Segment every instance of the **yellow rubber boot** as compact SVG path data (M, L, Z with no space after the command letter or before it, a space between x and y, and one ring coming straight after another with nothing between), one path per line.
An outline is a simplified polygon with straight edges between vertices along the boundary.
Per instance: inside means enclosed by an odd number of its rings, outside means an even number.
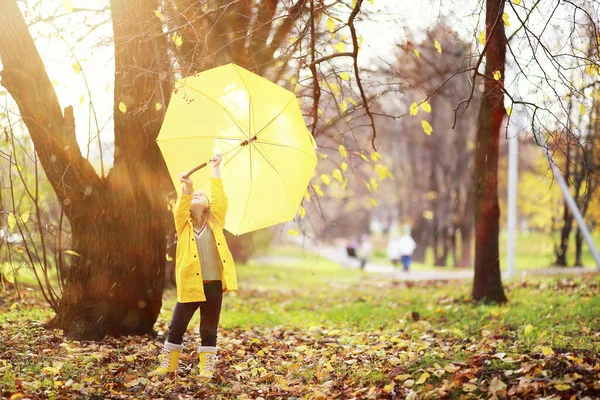
M198 348L199 358L199 362L198 377L203 380L209 380L213 377L218 359L217 356L217 348L208 346L201 346Z
M160 361L160 366L149 374L151 376L159 376L163 377L172 372L176 371L181 352L183 348L183 345L179 345L167 342L165 342L163 351L159 356Z

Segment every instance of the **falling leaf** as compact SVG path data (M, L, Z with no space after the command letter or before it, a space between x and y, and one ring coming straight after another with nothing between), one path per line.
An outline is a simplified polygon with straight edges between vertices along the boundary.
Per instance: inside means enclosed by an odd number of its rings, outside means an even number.
M387 167L381 164L377 164L374 168L380 180L383 180L387 178L393 179L393 176L389 171Z
M304 196L304 199L308 202L312 201L311 200L311 196L309 191L307 191Z
M183 43L183 39L181 35L179 33L175 32L176 33L173 33L171 37L173 42L176 46L177 48L181 47Z
M373 161L377 161L381 159L382 158L380 154L378 152L374 152L372 153L371 154L371 158Z
M85 99L85 95L81 95L79 102L79 104L81 107L84 103Z
M521 4L521 0L513 0L513 2L515 5L519 5Z
M421 107L425 112L430 113L431 113L431 105L426 101L425 101L421 103Z
M289 234L293 236L298 236L299 234L299 232L293 229L289 229L288 231L288 235Z
M300 206L299 210L299 214L300 218L304 218L306 214L306 211L304 207L302 206Z
M587 110L584 104L580 104L580 112L582 116L585 115Z
M321 176L320 177L323 183L328 186L330 183L330 178L329 176L325 174L321 174Z
M442 49L440 43L436 40L434 40L434 46L437 51L441 54L442 53Z
M358 105L356 101L351 98L347 98L349 102L353 104L355 106L357 106Z
M333 178L337 179L339 182L343 183L343 179L344 180L342 175L340 169L334 169L332 173Z
M428 121L422 119L421 124L424 131L428 136L431 135L432 131L432 127Z
M418 50L414 49L413 50L413 51L417 58L420 58L420 52Z
M74 70L77 74L81 73L82 69L81 68L81 64L80 66L79 62L74 62L72 65L72 66Z
M73 8L71 0L62 0L62 4L65 9L69 12L72 12L73 10Z
M81 255L76 252L72 250L67 250L63 251L67 254L68 254L80 257L80 256Z
M346 162L342 162L340 165L341 170L344 172L346 172L348 169L348 164Z
M377 202L374 198L370 197L369 199L371 203L373 206L377 206L378 203Z
M156 111L160 111L162 108L162 104L157 102L155 105L155 107Z
M423 372L419 379L414 383L417 384L417 385L425 383L425 382L430 376L431 375L427 372Z
M330 17L329 16L326 22L326 26L329 32L333 33L335 29L335 24L334 20Z
M339 74L340 78L345 81L348 81L350 78L349 74L347 72L343 72Z
M29 220L30 216L30 213L29 212L25 212L21 214L21 219L23 223L25 223Z
M345 51L345 43L340 41L334 45L334 49L339 53L341 53Z
M511 106L507 106L506 109L507 116L511 116L512 112L512 108Z
M493 78L497 81L501 79L501 72L497 70L493 72Z
M345 148L342 144L340 144L338 149L341 156L345 158L347 158L347 152Z
M313 187L318 196L324 196L324 194L319 185L313 185Z
M118 110L119 109L121 113L126 113L127 111L127 106L122 102L120 102L118 106Z
M418 114L419 108L418 104L415 102L414 102L410 105L409 114L412 116L414 116Z
M506 27L510 27L509 16L507 13L503 13L502 16L503 21Z
M485 45L486 41L486 36L485 31L481 31L478 36L478 41L483 45Z
M13 229L16 225L16 219L13 213L11 212L8 216L8 225L10 229Z
M366 162L369 162L369 160L364 154L360 153L359 154L359 155L361 158L362 159Z
M375 178L370 178L369 183L370 181L370 188L371 186L373 190L376 191L378 190L378 183Z
M162 22L166 19L165 18L163 14L158 10L153 10L154 13L157 18Z
M369 182L365 182L365 186L366 186L369 192L372 192L373 190Z

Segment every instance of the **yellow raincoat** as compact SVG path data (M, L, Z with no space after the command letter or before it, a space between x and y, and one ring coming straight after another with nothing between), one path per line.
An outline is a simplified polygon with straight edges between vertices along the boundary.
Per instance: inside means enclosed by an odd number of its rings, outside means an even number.
M177 301L181 303L206 301L198 252L193 231L193 223L190 212L193 195L181 194L177 201L173 210L178 238L178 242L176 250L176 271ZM237 279L233 258L226 242L223 231L228 204L224 191L221 178L211 178L209 199L210 211L214 218L208 219L209 226L213 231L223 269L222 278L223 292L237 290Z

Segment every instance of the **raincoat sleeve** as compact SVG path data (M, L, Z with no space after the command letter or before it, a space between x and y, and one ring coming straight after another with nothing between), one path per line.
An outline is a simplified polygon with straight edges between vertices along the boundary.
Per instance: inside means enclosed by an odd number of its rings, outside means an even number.
M221 178L211 178L210 185L210 210L212 214L220 225L223 226L225 225L225 218L228 206L228 201L225 194Z
M191 217L190 211L193 195L189 194L182 194L178 198L173 209L176 229L178 233L180 232L185 225L186 221Z

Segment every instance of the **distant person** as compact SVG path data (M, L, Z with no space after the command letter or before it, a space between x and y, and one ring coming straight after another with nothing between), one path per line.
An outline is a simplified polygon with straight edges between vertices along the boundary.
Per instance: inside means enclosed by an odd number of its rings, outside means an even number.
M368 235L362 235L359 252L360 266L361 270L364 270L368 260L371 256L373 252L373 245Z
M412 255L417 246L416 243L406 230L403 235L399 237L391 238L388 243L388 257L396 268L400 262L403 264L403 270L408 273L412 259Z
M357 252L359 245L358 241L354 240L347 245L346 250L347 254L349 258L358 258Z

